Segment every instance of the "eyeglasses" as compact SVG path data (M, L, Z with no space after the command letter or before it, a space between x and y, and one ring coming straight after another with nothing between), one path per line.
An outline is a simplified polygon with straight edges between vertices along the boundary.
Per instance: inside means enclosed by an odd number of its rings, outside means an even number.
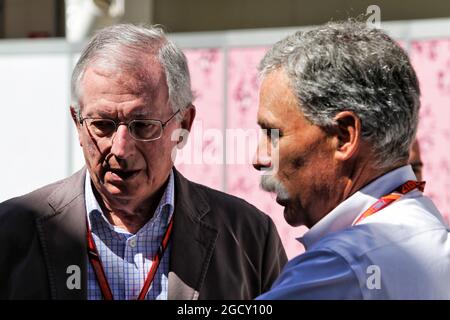
M85 123L89 131L98 138L111 137L117 130L120 125L126 125L129 133L132 138L139 141L153 141L162 137L163 130L169 121L175 117L181 110L177 110L170 118L164 122L153 119L138 119L127 122L118 122L112 119L94 118L80 118L80 124Z

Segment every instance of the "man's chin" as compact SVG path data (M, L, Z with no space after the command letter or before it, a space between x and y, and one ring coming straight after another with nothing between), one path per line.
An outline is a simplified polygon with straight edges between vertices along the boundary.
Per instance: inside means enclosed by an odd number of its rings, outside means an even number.
M141 175L140 176L141 171L137 170L133 171L131 171L127 173L120 174L109 171L106 172L103 177L103 181L107 184L113 185L119 188L122 188L131 185L136 184Z
M126 186L122 185L117 185L109 183L105 183L103 186L103 192L101 193L106 193L107 198L111 199L112 200L120 200L118 201L131 199L135 197L136 192L131 192Z
M303 218L302 220L301 213L294 209L290 206L286 205L283 212L285 221L291 226L293 227L297 227L305 224L305 222Z
M284 207L287 207L290 203L289 199L286 199L279 196L276 197L276 202L280 205Z

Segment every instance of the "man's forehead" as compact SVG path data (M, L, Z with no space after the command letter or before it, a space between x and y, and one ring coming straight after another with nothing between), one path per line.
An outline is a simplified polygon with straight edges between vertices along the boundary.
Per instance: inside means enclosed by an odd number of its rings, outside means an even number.
M108 92L112 94L131 94L143 96L145 98L150 100L154 99L158 95L168 95L168 87L166 83L165 74L155 68L155 72L147 72L143 70L136 70L129 72L126 70L113 70L96 66L89 66L85 71L81 82L80 91L82 96L86 93L96 94Z
M86 69L85 75L82 82L80 95L82 103L86 112L93 113L97 116L114 116L118 107L130 117L139 117L144 118L152 116L157 116L168 108L168 89L165 83L165 80L160 77L160 81L155 85L146 81L139 77L121 72L113 74L108 70L100 68L91 67Z
M108 81L106 82L117 84L124 88L144 88L148 91L154 91L165 84L165 76L160 68L149 67L144 70L139 69L131 70L127 68L119 69L111 68L107 68L100 66L94 65L86 68L83 78L83 85L92 85L92 83L86 83L86 79L91 80L95 80L95 82Z
M297 100L292 91L290 86L288 77L282 69L278 69L271 72L265 76L261 84L260 91L260 97L258 113L258 124L263 127L263 125L271 127L273 125L283 121L283 117L289 117L293 111L296 115L299 111L297 104Z
M262 82L262 86L266 83L274 82L284 86L289 84L289 77L286 71L283 67L279 67L277 68L272 70L266 73L263 77Z
M280 101L280 100L286 103L297 105L297 100L292 89L289 78L284 69L280 68L265 75L262 81L260 88L260 101L267 104L276 103Z

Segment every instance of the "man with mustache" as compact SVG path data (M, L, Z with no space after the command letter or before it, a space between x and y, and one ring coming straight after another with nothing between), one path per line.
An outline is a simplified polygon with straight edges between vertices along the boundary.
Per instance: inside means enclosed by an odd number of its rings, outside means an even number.
M381 30L368 28L365 24L350 20L345 22L331 23L306 32L298 32L276 43L261 61L260 70L262 77L257 124L269 132L277 129L277 134L268 134L262 137L259 146L269 145L268 151L258 148L254 165L257 170L276 169L272 176L263 176L261 183L263 189L277 194L277 202L283 206L285 220L293 226L304 225L310 228L301 239L306 251L289 262L269 292L260 296L259 299L450 299L450 246L449 231L441 215L430 199L423 195L424 183L417 180L408 161L410 146L414 139L417 127L420 94L418 81L406 53Z
M184 145L195 116L195 111L186 57L164 34L160 28L128 25L117 25L100 30L85 47L73 71L71 113L85 158L86 167L65 180L46 186L29 194L7 201L0 205L0 299L121 299L251 299L268 290L286 261L284 250L272 220L245 201L186 180L174 167L174 150Z

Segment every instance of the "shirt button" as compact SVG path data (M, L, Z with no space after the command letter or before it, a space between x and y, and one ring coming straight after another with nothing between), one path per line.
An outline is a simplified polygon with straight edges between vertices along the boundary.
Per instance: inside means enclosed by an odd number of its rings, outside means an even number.
M130 239L129 244L130 247L134 248L136 245L136 239L134 238L132 239Z

